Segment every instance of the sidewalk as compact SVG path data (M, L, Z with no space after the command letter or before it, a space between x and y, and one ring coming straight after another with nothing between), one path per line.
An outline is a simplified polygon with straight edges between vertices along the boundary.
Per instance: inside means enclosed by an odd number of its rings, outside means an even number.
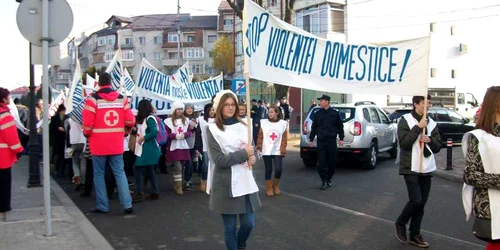
M447 162L447 148L443 148L439 153L435 155L437 167L435 174L436 176L460 183L463 183L463 172L465 165L465 160L462 152L462 148L459 146L455 146L452 150L452 162L453 170L446 170Z
M75 205L71 200L55 181L51 179L52 228L53 237L45 237L44 207L43 204L43 187L31 188L26 187L29 173L28 156L23 156L19 162L12 169L12 211L7 213L7 222L0 222L0 249L18 249L29 250L34 249L45 250L53 250L66 249L70 250L89 249L104 250L113 249L107 241Z

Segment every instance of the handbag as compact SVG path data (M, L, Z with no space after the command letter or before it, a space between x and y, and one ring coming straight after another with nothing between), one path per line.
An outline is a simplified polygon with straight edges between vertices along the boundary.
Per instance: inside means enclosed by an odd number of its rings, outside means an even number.
M489 219L481 218L476 216L474 221L473 226L472 232L474 236L481 240L489 242L494 241L492 240L491 225L491 220Z
M130 133L129 140L129 144L128 142L129 149L131 152L135 152L136 136L131 134Z

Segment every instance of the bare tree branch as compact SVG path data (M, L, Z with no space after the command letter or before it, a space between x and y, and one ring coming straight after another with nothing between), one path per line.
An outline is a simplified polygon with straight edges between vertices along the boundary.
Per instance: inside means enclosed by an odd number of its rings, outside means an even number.
M226 0L230 6L236 13L237 16L242 20L243 20L242 11L239 7L239 6L236 5L235 1L230 0Z

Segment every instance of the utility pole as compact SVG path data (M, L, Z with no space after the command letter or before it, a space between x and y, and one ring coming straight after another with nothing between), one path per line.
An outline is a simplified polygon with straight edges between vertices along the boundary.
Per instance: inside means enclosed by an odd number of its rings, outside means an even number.
M177 42L178 60L178 66L180 69L181 63L180 45L181 39L180 22L180 0L177 0L177 13L178 17L177 28Z
M39 140L41 136L38 135L37 127L36 106L35 89L34 70L34 66L32 63L31 43L29 43L29 72L30 77L29 98L29 118L28 122L30 131L29 134L29 171L28 188L41 186L40 175L40 156L41 154L40 149L41 141ZM42 91L41 89L38 91Z

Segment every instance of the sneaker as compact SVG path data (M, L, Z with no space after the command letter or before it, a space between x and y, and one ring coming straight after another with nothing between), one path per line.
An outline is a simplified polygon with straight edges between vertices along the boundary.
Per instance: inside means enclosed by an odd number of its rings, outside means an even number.
M402 243L406 243L408 242L406 230L406 225L399 225L396 221L395 226L395 233L398 240Z
M193 186L193 185L191 181L187 181L189 182L186 182L186 186L185 189L187 191L191 191Z
M429 244L425 241L423 239L422 235L415 235L417 236L410 237L410 239L409 243L416 246L423 248L428 248L429 246Z
M328 189L328 187L327 182L323 181L322 183L322 187L321 185L320 190L324 190Z
M330 187L332 186L332 181L330 180L327 181L327 186Z
M124 211L126 214L130 214L133 213L133 207L128 208L124 209Z

